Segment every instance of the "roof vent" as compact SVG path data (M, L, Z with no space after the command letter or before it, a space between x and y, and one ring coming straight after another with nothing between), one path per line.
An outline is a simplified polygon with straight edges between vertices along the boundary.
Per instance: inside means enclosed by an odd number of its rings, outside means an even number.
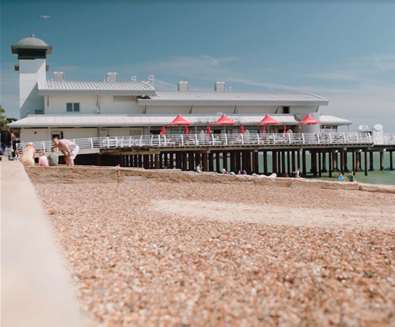
M217 92L225 92L225 82L221 81L216 81L214 85L214 91Z
M189 89L189 85L188 81L182 80L183 81L179 81L177 85L177 90L180 92L187 92Z
M106 72L105 81L108 82L115 82L117 81L118 73L116 72L108 72L107 74Z
M64 81L64 72L53 72L54 81Z

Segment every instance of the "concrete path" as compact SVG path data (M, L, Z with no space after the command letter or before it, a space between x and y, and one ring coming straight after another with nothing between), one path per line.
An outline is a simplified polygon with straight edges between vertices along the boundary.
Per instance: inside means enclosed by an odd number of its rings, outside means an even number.
M49 221L41 207L33 186L20 162L7 161L4 157L0 163L1 201L1 326L8 327L55 327L87 326L87 317L83 317L76 299L69 274L65 267L65 263L54 239L53 231Z

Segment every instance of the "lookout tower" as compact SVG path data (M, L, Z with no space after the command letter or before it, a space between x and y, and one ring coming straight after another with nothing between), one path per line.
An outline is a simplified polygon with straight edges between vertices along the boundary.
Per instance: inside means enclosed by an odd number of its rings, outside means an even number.
M46 74L47 66L46 61L47 55L52 52L52 47L42 40L32 35L31 37L27 37L20 40L18 42L11 46L12 53L17 55L18 63L15 67L15 70L19 72L19 106L21 119L29 114L37 114L44 113L44 102L43 97L38 94L38 83L46 80Z

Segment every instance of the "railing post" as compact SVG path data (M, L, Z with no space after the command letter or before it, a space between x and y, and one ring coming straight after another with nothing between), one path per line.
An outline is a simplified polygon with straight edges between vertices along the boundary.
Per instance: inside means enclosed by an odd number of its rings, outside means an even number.
M260 142L260 138L259 133L256 133L257 139L257 143L259 146Z
M183 134L179 135L181 136L181 145L184 146L184 135Z
M167 138L165 134L164 137L164 145L167 146Z
M320 135L321 134L317 133L317 143L320 144Z
M303 132L302 135L302 144L305 144L305 136Z
M111 147L110 146L110 143L108 135L106 138L107 144L107 148Z
M159 133L158 135L158 145L160 148L161 144L161 137Z
M93 139L91 136L90 140L90 144L92 150L93 148Z
M215 144L215 139L213 133L210 134L212 143L213 147Z
M227 133L225 133L225 145L228 145L228 142Z
M139 145L141 148L142 144L142 141L143 135L141 135L139 141Z
M244 136L241 132L240 136L241 134L241 142L243 146L244 144Z
M196 146L200 144L199 143L198 138L196 133L195 136L195 144Z

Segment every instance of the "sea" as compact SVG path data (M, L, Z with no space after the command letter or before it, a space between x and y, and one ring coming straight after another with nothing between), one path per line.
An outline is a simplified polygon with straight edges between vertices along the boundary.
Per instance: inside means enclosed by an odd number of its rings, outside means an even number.
M368 176L364 176L364 171L356 172L354 180L362 183L377 184L391 185L395 185L395 170L390 171L390 160L389 153L384 153L384 170L380 171L379 153L374 153L374 171L368 171ZM330 180L336 180L339 173L334 171L331 178L329 178L328 173L322 173L321 179ZM306 157L307 170L310 171L310 159L308 153ZM269 152L268 155L268 168L271 172L271 164L272 162L271 157ZM349 152L348 161L348 165L351 169L352 156ZM260 157L259 167L261 172L263 169L263 161ZM348 175L351 175L351 172L346 172L345 174L346 180ZM362 169L364 166L364 159L362 155ZM395 167L395 152L393 155L394 165Z

